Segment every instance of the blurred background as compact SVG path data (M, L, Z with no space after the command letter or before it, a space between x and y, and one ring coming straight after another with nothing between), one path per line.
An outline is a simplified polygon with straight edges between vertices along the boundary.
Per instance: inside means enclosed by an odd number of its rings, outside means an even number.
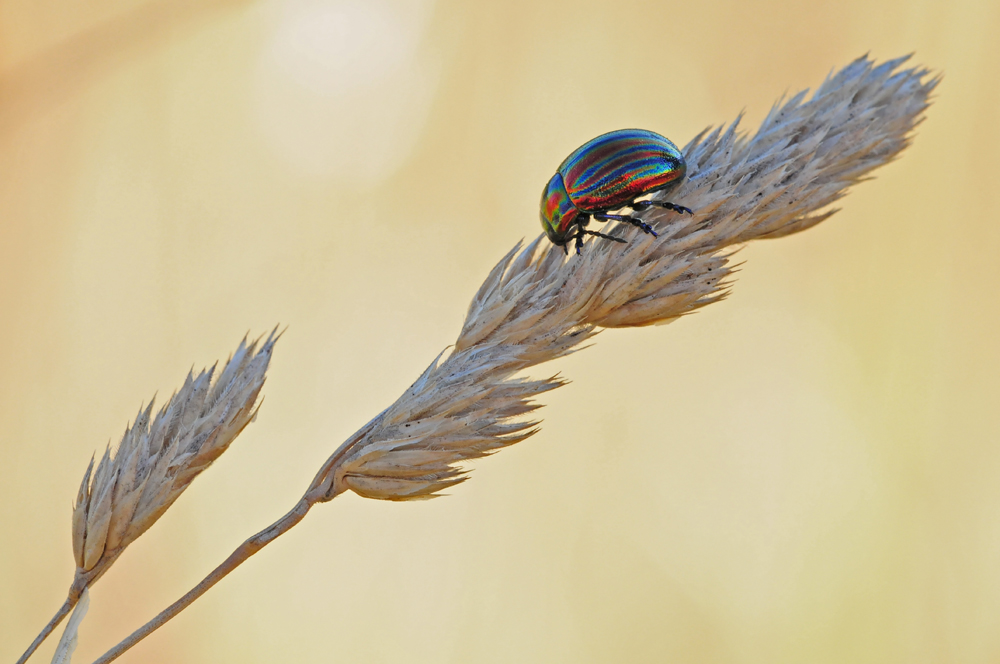
M644 126L684 144L701 129L745 113L752 129L780 95L811 86L867 51L880 60L906 54L946 75L912 148L853 192L833 219L801 235L748 247L732 298L668 327L606 332L589 350L534 372L562 372L573 384L545 396L544 430L529 441L476 464L471 480L435 502L393 505L345 495L311 514L121 662L968 662L1000 662L1000 345L1000 194L1000 4L990 0L850 0L835 3L765 2L269 0L4 0L0 5L0 586L0 661L13 662L62 602L72 575L70 508L90 455L118 438L141 404L179 388L188 369L224 360L243 336L289 325L276 350L258 421L96 585L75 661L89 662L186 591L242 541L290 508L323 460L343 439L396 398L459 330L468 302L488 270L518 239L537 235L539 191L563 158L586 139L617 127ZM48 662L55 637L36 656Z

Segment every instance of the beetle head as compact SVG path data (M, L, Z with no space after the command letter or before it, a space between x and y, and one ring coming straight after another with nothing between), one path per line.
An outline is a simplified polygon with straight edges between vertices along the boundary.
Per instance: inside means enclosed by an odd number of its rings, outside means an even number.
M561 174L556 173L550 180L543 191L540 208L540 216L542 225L548 238L556 245L563 245L572 238L573 225L579 211L572 203L566 190Z

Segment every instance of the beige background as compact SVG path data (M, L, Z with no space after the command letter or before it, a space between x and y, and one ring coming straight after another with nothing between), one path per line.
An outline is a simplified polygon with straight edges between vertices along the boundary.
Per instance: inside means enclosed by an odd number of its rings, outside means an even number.
M290 325L275 354L260 418L95 588L76 660L87 663L189 588L244 538L284 513L334 446L397 396L457 333L469 299L489 268L519 238L536 235L539 190L563 157L585 139L614 128L640 125L684 142L706 125L730 120L744 107L751 127L782 93L817 85L829 71L868 51L881 60L910 52L947 76L912 149L850 195L834 219L800 236L749 247L732 299L666 328L607 332L592 349L536 372L562 371L574 383L548 396L540 435L477 465L471 481L430 503L390 504L346 496L322 506L122 662L734 662L1000 662L1000 347L998 343L1000 254L1000 5L993 0L846 0L834 3L763 2L267 0L259 1L3 0L0 13L0 662L13 661L61 602L71 578L69 507L91 453L119 435L142 402L178 388L188 368L226 358L244 333Z

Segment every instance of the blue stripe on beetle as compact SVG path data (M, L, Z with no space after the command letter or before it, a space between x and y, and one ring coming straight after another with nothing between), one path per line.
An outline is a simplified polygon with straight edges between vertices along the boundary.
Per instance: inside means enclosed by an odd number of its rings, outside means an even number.
M683 213L692 213L689 208L665 201L635 200L639 197L656 192L669 193L682 181L686 173L686 164L682 154L674 144L663 136L647 130L625 129L610 132L594 138L578 148L564 160L543 191L540 209L541 222L548 238L567 252L569 242L575 240L576 253L580 254L584 236L589 235L624 243L624 239L585 229L591 218L603 222L613 220L633 225L653 236L657 235L649 225L630 215L608 214L610 210L628 207L637 212L655 206Z

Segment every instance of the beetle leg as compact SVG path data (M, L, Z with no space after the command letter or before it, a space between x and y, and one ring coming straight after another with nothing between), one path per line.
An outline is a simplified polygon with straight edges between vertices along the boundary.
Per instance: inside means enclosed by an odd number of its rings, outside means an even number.
M664 201L654 201L654 204L660 207L680 213L693 214L692 210L684 206L679 205Z
M627 240L617 237L609 235L594 231L586 230L581 230L580 233L588 235L591 235L610 240L621 243L627 243Z
M575 239L575 247L577 255L581 255L581 251L583 244L584 235L590 235L621 243L628 243L624 239L598 232L584 229L584 226L589 218L589 215L583 217L582 222L578 222L577 231L576 235L570 239ZM567 240L567 244L563 245L565 250L568 244ZM596 219L599 216L594 215Z
M583 237L586 232L584 229L589 222L590 216L589 214L579 214L574 221L577 227L577 232L575 236L576 243L575 244L576 254L581 256L581 251L583 244Z
M594 218L601 221L608 221L613 220L628 223L641 229L648 234L658 237L657 233L653 230L651 226L633 217L626 215L617 215L602 213L595 213Z
M630 205L634 210L639 211L648 209L653 206L660 207L680 213L694 214L690 208L664 201L650 200L645 200L643 201L635 201Z

